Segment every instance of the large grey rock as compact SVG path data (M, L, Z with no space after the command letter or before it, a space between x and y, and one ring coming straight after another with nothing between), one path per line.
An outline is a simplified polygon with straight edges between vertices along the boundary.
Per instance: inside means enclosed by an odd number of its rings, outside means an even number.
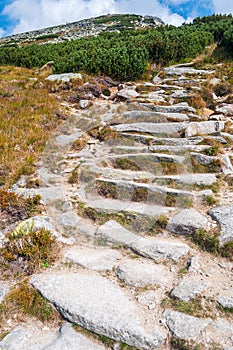
M200 335L211 322L211 319L201 319L191 316L184 314L180 312L169 310L165 310L163 314L162 320L168 327L173 335L178 338L183 339L187 339L194 340L199 339Z
M233 290L231 290L227 292L225 291L224 293L220 294L220 295L217 299L218 303L225 308L232 308L233 310Z
M35 216L23 221L17 226L13 232L13 235L17 236L21 232L23 231L25 235L26 234L29 233L31 229L34 231L36 231L42 229L48 230L52 232L53 233L55 233L55 227L51 218L47 216Z
M208 121L204 122L190 122L186 129L185 134L186 137L191 137L199 135L206 135L223 130L225 126L225 122L223 121Z
M188 124L187 122L180 122L182 123L176 122L178 123L143 123L125 124L121 124L113 126L111 126L112 129L120 132L131 131L140 132L144 132L153 134L170 135L179 133L185 130Z
M206 149L210 148L210 146L206 145L183 145L179 146L161 145L157 145L155 146L150 146L149 149L152 152L165 151L169 153L176 153L181 154L179 153L187 154L189 150L190 151L193 151L200 152Z
M92 340L88 339L88 337L82 334L75 331L71 324L67 323L65 323L60 329L58 333L57 339L52 342L41 350L88 350L103 350L106 348L105 347L97 343ZM33 349L27 349L30 350L35 350Z
M161 214L165 214L172 210L174 210L174 208L155 205L151 205L147 203L139 202L125 201L109 199L98 199L96 200L90 201L88 202L89 206L98 210L102 210L108 212L117 212L121 211L126 212L132 212L137 213L144 216L152 216L155 218L161 215Z
M180 122L189 120L189 119L186 114L178 113L165 113L159 112L147 111L133 110L135 111L130 111L123 113L123 117L127 120L128 119L138 120L143 119L146 121L147 121L147 119L153 120L153 117L155 121L154 122L160 118L165 118L165 120L180 121Z
M222 113L227 116L232 116L233 114L233 104L223 104L223 106L221 107L216 108L216 111Z
M194 94L187 91L187 90L184 90L180 91L176 91L171 94L170 97L176 99L174 98L183 99L188 99L195 96Z
M221 244L224 244L228 242L233 241L233 205L229 205L227 206L223 206L212 209L209 211L209 215L215 220L218 222L221 228L221 234L219 238Z
M42 295L56 306L63 316L71 322L78 324L87 329L94 332L128 344L140 348L149 350L161 346L166 339L166 335L159 326L155 326L151 329L151 333L146 331L143 326L144 319L140 317L140 313L135 305L134 305L117 285L100 276L92 274L57 273L45 274L34 275L31 279L31 283Z
M209 325L205 331L205 338L209 343L216 344L220 345L224 350L232 350L233 342L233 325L231 321L230 323L230 319L228 320L218 317Z
M184 102L176 104L175 104L171 106L154 106L153 110L157 112L170 113L178 113L184 111L191 112L189 113L194 113L197 111L194 108L189 106L188 103Z
M47 168L43 167L39 169L38 169L37 173L38 173L40 180L47 186L49 186L61 183L61 178L60 176L53 173L48 170Z
M75 331L75 330L70 323L66 322L59 330L46 332L35 326L24 324L15 328L7 335L3 339L0 343L0 349L5 350L78 350L104 350L105 347L89 339L84 335Z
M23 327L17 326L8 334L0 341L0 349L3 350L24 350L27 343L30 338L30 331L27 330L29 329L24 329Z
M112 249L100 248L92 249L94 248L87 248L71 247L64 255L66 259L83 267L88 269L95 270L111 270L116 265L118 261L122 256L118 251Z
M155 264L148 262L149 263L144 262L132 260L128 260L117 267L116 272L117 277L122 281L128 285L136 287L143 287L149 285L158 285L167 286L171 278L171 273L168 268L162 265Z
M133 89L124 89L120 90L117 94L119 97L122 97L126 99L130 99L135 98L141 95L138 94L140 93L138 93Z
M164 72L165 71L167 75L175 75L180 76L185 74L190 75L207 75L215 73L213 72L215 71L205 70L198 70L191 67L183 67L175 66L171 66L167 68L164 68Z
M210 156L198 153L193 152L189 154L196 159L199 164L204 165L208 165L218 160L218 157L214 156Z
M143 164L145 168L145 166L143 162L148 161L152 162L150 163L168 162L182 164L185 160L184 156L174 155L159 153L129 153L127 154L111 155L106 158L111 159L116 159L121 158L132 159L137 162L137 164L143 168Z
M161 239L152 239L154 238L149 239L141 238L141 239L132 243L131 247L133 251L142 256L152 259L156 261L162 259L177 260L188 253L189 249L188 245L181 242Z
M211 174L205 173L203 174L185 174L173 175L155 176L154 179L157 180L171 180L176 182L177 183L191 185L200 185L209 186L216 182L217 180L216 176L215 174Z
M54 82L55 81L66 82L70 82L71 79L83 79L82 74L78 73L63 73L61 74L55 74L49 75L46 79L46 80Z
M91 101L89 100L80 100L79 102L79 106L81 109L85 109L89 107L91 105Z
M182 235L187 235L191 234L195 231L202 228L205 228L207 224L207 219L201 214L197 211L195 209L191 208L192 209L184 209L179 212L170 219L167 226L167 230L174 233Z
M108 241L115 243L115 242L129 246L136 240L140 239L140 236L137 235L131 232L120 225L120 224L113 220L109 220L104 224L99 227L97 231L97 236L99 236L107 240Z
M53 331L43 331L39 325L35 321L33 324L27 323L23 323L17 326L3 338L0 342L0 349L3 350L42 350L47 349L47 345L48 345L52 342L57 339L57 332Z
M219 156L221 157L220 158L222 163L222 170L223 174L227 175L232 174L233 174L233 167L232 163L228 154L223 154Z
M62 190L61 186L53 186L49 187L44 187L39 189L39 191L43 201L47 204L57 201L65 201L66 199L66 198Z
M205 290L210 286L210 283L206 281L198 280L197 280L196 276L194 276L186 275L171 292L171 296L182 300L187 302L188 301Z
M57 221L59 225L63 226L64 227L71 227L75 228L79 224L81 219L74 211L70 210L68 211L63 213L59 216Z
M82 132L79 130L74 133L69 135L62 134L62 135L57 136L56 141L58 145L62 146L66 146L80 138L82 136Z

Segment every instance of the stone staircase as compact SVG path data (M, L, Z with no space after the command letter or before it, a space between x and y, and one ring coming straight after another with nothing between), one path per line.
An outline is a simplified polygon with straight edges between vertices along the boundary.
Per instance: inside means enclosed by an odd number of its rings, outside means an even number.
M83 112L70 108L71 117L50 141L38 166L37 174L44 185L39 190L46 207L46 214L56 236L63 243L62 256L55 265L45 272L32 276L30 282L40 293L56 307L67 322L56 334L52 328L46 333L47 341L35 340L31 326L21 325L20 332L25 335L17 338L14 330L0 342L0 349L13 349L13 338L17 339L17 350L56 349L111 349L106 345L101 344L91 338L91 333L87 336L73 330L70 323L75 323L93 333L105 336L115 341L112 349L143 349L173 349L174 344L189 344L188 350L199 344L207 349L233 349L233 327L232 316L224 308L232 309L233 263L199 249L190 238L195 230L205 229L211 232L216 229L218 218L208 215L210 200L216 196L221 205L222 197L213 192L219 180L219 175L229 172L230 165L226 161L228 154L224 147L230 138L224 131L225 123L231 119L222 115L222 120L207 120L188 104L190 97L211 72L181 66L168 68L164 73L165 78L149 86L160 91L147 92L146 86L138 98L127 103L98 103ZM213 147L216 143L222 147L222 153L211 154ZM192 92L187 92L182 84L192 80ZM158 105L154 103L158 95L164 102ZM233 240L228 231L226 235L228 241ZM17 187L17 191L32 191ZM174 103L180 96L181 102ZM232 204L229 196L228 207Z

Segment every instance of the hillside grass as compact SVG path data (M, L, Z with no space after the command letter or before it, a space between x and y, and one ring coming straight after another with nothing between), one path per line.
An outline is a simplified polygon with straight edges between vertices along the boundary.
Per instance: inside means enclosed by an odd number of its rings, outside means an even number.
M62 113L59 109L59 103L54 96L50 95L47 88L39 80L35 80L37 77L34 71L28 69L6 66L8 67L0 67L0 131L0 186L9 187L24 174L30 174L34 172L35 164L39 159L44 149L46 142L55 128L60 122L61 118L63 118Z

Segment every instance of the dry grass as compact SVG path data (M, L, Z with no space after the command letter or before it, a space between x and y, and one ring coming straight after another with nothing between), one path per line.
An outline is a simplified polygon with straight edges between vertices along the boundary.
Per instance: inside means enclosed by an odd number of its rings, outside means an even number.
M1 78L0 85L0 127L1 131L0 138L0 185L10 186L13 183L23 174L31 174L34 170L34 163L38 160L51 133L59 123L64 116L59 108L59 104L55 97L49 94L48 91L39 80L31 80L37 78L34 71L21 68L5 67L0 69Z

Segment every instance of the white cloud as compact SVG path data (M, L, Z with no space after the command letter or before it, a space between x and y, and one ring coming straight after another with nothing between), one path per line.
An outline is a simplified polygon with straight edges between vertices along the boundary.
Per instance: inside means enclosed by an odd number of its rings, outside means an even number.
M213 5L214 7L215 13L222 13L229 14L233 14L233 4L232 0L211 0L213 1Z
M168 23L174 25L180 25L185 21L183 17L175 13L171 13L167 6L164 6L160 4L158 0L149 0L145 1L139 0L119 0L117 3L117 7L120 12L125 13L129 12L133 13L149 15L153 15L158 17L162 19L165 23Z
M5 30L4 29L0 27L0 38L4 36L5 32Z
M11 20L18 22L13 31L15 33L17 33L37 29L68 22L76 21L82 19L110 13L134 13L152 15L162 18L167 23L175 25L179 25L184 22L184 18L176 13L171 13L167 6L159 4L159 0L148 0L144 1L140 0L13 0L12 3L5 7L3 11L3 14L8 16Z
M90 1L82 0L14 0L12 3L4 8L3 14L8 16L12 20L17 20L18 22L14 29L14 33L22 32L30 30L37 29L62 23L75 21L80 19L103 14L115 12L115 0L88 0Z

